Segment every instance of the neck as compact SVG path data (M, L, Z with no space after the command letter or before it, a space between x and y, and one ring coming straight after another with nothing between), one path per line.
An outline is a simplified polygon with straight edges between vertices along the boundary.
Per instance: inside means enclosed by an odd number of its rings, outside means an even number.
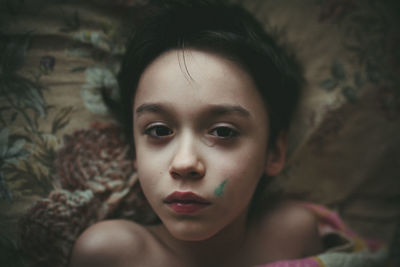
M236 256L242 255L247 235L247 213L243 213L240 217L235 219L231 224L227 226L212 237L205 240L197 241L185 241L177 239L170 234L166 228L162 225L158 227L153 232L166 246L178 258L191 263L195 263L200 266L218 266L225 265L232 260L233 262L237 262Z

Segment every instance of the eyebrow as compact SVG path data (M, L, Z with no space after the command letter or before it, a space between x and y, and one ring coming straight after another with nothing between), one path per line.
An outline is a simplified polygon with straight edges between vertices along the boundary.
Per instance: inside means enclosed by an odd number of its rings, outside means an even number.
M241 106L240 105L222 104L217 104L215 105L210 105L206 112L207 115L215 116L219 116L232 114L235 113L241 116L246 117L250 117L250 112ZM145 103L141 105L136 109L136 115L137 117L145 113L166 113L169 109L168 107L164 107L164 105L157 103Z
M217 116L226 115L230 114L235 113L244 117L248 117L250 116L250 112L241 106L239 105L221 104L223 105L211 105L211 106L208 112L211 115Z
M137 116L138 116L144 113L162 113L166 111L166 110L161 104L153 103L147 103L140 105L136 110L136 112Z

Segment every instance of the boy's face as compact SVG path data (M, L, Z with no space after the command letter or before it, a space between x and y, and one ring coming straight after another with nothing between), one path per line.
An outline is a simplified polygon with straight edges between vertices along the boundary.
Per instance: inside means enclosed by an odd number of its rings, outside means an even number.
M224 228L237 222L242 222L247 214L249 204L259 180L263 173L273 177L280 171L284 163L284 145L278 145L278 150L267 152L268 130L268 116L265 105L250 76L236 64L216 54L194 50L186 50L184 54L178 49L163 54L147 67L140 79L134 102L134 137L139 178L144 193L150 204L170 233L176 238L183 240L204 240L214 235Z

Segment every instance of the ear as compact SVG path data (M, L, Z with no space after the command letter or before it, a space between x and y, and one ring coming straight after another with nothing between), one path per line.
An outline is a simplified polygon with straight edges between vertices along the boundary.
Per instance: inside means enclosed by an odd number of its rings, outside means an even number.
M278 175L282 170L284 166L286 161L287 137L287 133L285 132L281 132L277 138L277 139L273 147L270 147L268 152L267 159L265 167L265 171L266 175L272 177Z

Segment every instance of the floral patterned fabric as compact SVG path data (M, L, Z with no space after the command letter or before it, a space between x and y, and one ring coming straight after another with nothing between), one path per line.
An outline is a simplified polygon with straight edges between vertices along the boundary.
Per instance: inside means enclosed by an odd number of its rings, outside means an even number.
M101 91L105 90L111 97L118 98L116 75L126 39L137 18L150 14L142 7L152 0L89 0L85 1L65 0L0 0L0 266L65 266L74 240L88 225L103 219L121 217L149 224L156 219L146 205L137 182L128 145L102 102ZM395 226L399 225L400 183L398 176L400 169L400 103L399 4L394 0L280 0L230 0L244 5L283 43L287 44L298 56L304 67L307 83L290 135L289 157L287 166L277 180L287 194L326 205L336 210L346 222L361 235L382 240L394 245L391 250L393 266L399 263L399 232Z

